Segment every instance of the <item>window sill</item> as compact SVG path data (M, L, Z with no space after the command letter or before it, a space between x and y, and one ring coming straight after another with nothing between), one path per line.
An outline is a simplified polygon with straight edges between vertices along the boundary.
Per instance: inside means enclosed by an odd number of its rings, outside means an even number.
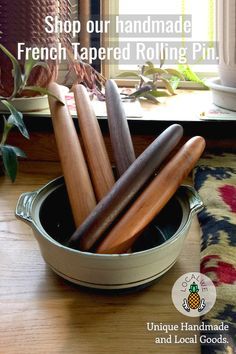
M200 116L205 110L209 109L212 102L212 95L210 91L196 90L177 90L177 94L175 96L171 96L167 98L160 98L161 103L159 105L155 105L151 103L142 101L141 105L144 113L143 120L162 121L201 121Z

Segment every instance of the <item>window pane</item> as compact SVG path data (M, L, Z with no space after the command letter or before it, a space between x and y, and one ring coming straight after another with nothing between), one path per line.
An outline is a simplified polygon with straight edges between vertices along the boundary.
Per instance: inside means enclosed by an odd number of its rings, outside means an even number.
M200 41L211 42L216 40L215 20L216 16L215 5L216 0L163 0L155 0L157 1L149 0L119 0L119 15L132 15L136 14L149 15L157 14L170 15L181 15L185 14L192 16L192 38L186 38L183 37L178 39L174 38L158 38L141 39L143 41L153 41L157 40L165 42L178 41L184 40L185 41L199 42ZM194 70L199 71L216 71L216 65L194 65ZM123 65L119 64L118 70L136 69L136 65ZM140 39L136 37L135 41L139 41ZM122 37L120 40L124 40Z

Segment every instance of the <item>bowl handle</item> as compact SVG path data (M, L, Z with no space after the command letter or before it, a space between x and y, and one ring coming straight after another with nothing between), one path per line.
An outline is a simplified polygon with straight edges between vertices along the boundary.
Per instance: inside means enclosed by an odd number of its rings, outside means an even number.
M32 222L31 211L32 206L36 196L37 196L38 193L36 192L29 192L21 195L18 200L15 213L16 217L17 217L28 223L30 223Z
M204 204L196 190L193 187L185 185L183 186L181 186L182 192L187 195L189 202L190 209L190 213L193 215L195 215L204 209Z

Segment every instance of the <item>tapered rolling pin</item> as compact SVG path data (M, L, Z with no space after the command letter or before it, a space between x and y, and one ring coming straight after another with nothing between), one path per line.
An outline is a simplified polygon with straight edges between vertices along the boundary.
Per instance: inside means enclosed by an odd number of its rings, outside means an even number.
M179 142L183 134L183 128L179 125L175 124L166 129L159 137L155 139L153 143L149 145L147 149L142 153L122 176L118 180L111 190L96 207L81 226L77 229L68 242L67 245L75 249L90 250L120 213L127 205L145 183L153 174L156 169L176 146Z
M184 179L190 172L200 157L205 147L205 140L201 137L194 137L187 142L167 164L154 179L132 205L126 213L114 227L98 247L97 252L100 253L122 253L127 251L133 244L136 239L144 229L167 203L176 191Z
M88 93L86 89L83 85L76 85L74 88L74 93L76 106L78 117L79 125L84 145L84 149L89 168L96 197L98 201L102 199L108 192L111 189L115 182L111 166L106 149L100 128L97 119L90 101Z
M117 172L120 177L135 160L135 155L126 115L124 109L116 83L112 80L107 80L105 87L106 103L109 129L112 147L116 164Z
M93 189L87 168L73 121L66 104L63 106L55 99L49 96L49 103L54 131L65 181L71 207L76 226L79 227L81 224L95 207L96 205L96 201ZM49 90L61 100L64 102L65 99L60 89L60 86L55 83L51 83L49 86Z

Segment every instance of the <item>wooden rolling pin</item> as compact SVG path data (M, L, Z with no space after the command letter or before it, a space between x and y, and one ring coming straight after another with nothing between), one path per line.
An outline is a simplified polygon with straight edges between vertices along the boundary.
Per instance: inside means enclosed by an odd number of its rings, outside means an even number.
M96 207L81 226L77 229L68 242L67 245L75 249L90 250L95 244L124 208L125 208L135 195L145 183L153 174L156 169L176 146L179 142L183 134L183 128L179 125L175 124L166 129L153 143L149 145L147 149L142 153L122 176L118 180L111 190Z
M71 207L76 226L79 227L81 224L96 206L96 201L92 185L90 179L88 171L81 148L75 127L67 105L61 105L56 99L49 97L48 99L51 113L53 126L56 140L61 163ZM51 83L48 89L64 103L65 99L60 89L59 85L55 83Z
M79 125L84 145L84 149L89 168L96 197L98 201L102 199L114 185L115 181L112 170L104 142L100 128L89 97L88 93L86 89L83 85L76 85L74 88L74 93L76 106L78 117Z
M201 137L194 137L187 142L167 164L154 179L132 205L126 213L114 227L98 247L97 253L104 253L109 254L126 252L133 244L139 235L158 213L167 203L177 190L180 185L190 172L200 157L205 147L205 140ZM174 217L173 215L169 217Z
M128 124L125 113L123 104L121 100L117 85L113 80L107 80L105 87L106 103L107 108L108 122L111 141L113 151L116 164L117 171L119 176L121 176L135 160L135 155L131 137Z

